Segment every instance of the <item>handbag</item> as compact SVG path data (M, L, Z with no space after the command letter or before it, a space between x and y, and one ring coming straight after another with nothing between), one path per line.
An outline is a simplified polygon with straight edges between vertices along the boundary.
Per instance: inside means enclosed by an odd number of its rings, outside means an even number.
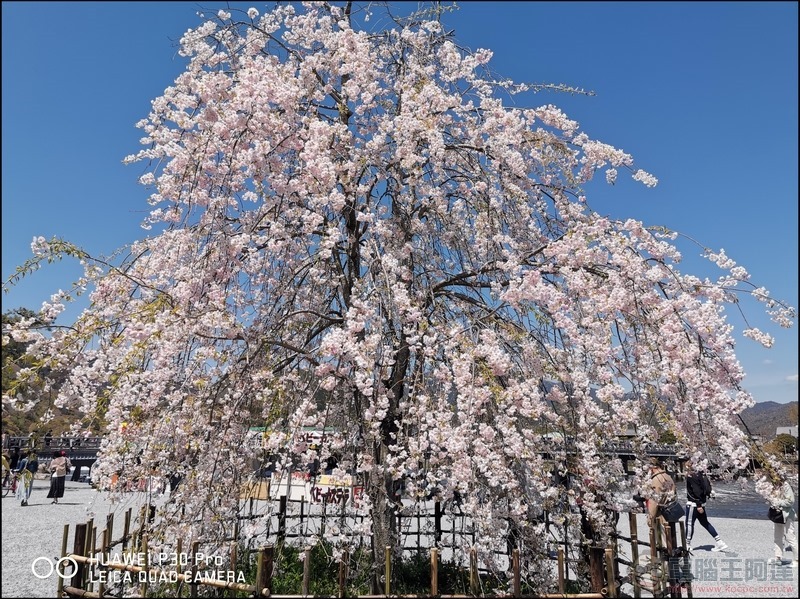
M668 523L676 523L685 515L684 508L677 499L663 506L660 506L660 514Z
M782 524L784 523L783 511L777 508L770 506L768 512L768 517L772 522Z

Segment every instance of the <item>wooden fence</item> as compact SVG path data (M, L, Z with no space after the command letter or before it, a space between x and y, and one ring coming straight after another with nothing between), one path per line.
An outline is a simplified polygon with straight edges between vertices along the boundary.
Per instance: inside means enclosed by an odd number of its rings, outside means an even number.
M215 556L212 565L197 541L184 549L181 539L176 539L174 556L187 556L164 565L163 560L155 564L148 552L147 524L155 517L155 506L143 506L135 519L132 507L125 513L121 534L114 540L115 527L114 514L108 514L102 531L92 519L75 526L70 549L70 525L64 527L60 561L61 569L70 568L58 581L57 597L118 597L132 591L146 597L149 585L159 582L172 582L176 597L186 596L197 597L200 587L215 587L220 596L281 597L308 597L311 583L309 552L304 560L302 579L296 595L272 595L276 555L275 548L302 537L303 522L313 517L301 504L298 514L289 514L287 498L283 497L278 501L277 528L256 550L255 573L250 575L252 583L235 574L245 561L236 554L241 549L237 539L231 539L229 554L223 558ZM634 598L639 599L643 592L653 597L692 598L683 522L649 529L647 542L639 538L636 513L629 513L630 537L618 535L609 547L583 546L581 555L587 557L591 593L570 593L570 571L574 569L577 541L571 541L565 534L553 556L558 587L545 598L570 597L589 599L620 596L622 584L631 584ZM441 507L437 505L433 513L434 536L439 546L423 547L418 524L416 552L427 551L430 561L430 596L447 597L481 596L481 570L476 549L471 549L468 556L469 595L439 595L439 575L444 537L465 533L443 528ZM524 597L519 548L509 546L508 553L511 594L516 597ZM392 547L386 547L383 596L402 596L392 592ZM348 557L345 553L339 564L337 585L339 597L347 597ZM215 576L223 567L228 576ZM676 543L679 529L681 544ZM417 514L421 520L429 515Z

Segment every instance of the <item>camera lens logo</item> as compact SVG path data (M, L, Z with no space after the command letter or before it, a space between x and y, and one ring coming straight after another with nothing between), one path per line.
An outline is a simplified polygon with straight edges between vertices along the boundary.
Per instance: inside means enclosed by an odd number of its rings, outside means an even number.
M32 562L31 569L34 576L39 579L45 579L51 577L54 572L62 579L71 578L78 569L78 565L75 559L71 557L62 557L54 561L47 557L42 556L37 558Z

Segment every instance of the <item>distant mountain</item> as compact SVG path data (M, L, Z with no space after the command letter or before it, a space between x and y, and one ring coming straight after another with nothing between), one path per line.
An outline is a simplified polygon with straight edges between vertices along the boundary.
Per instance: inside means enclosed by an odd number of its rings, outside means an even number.
M752 434L761 436L762 440L766 442L775 437L776 428L781 427L793 426L798 424L798 402L780 403L769 401L757 403L753 406L744 410L741 414L742 418Z

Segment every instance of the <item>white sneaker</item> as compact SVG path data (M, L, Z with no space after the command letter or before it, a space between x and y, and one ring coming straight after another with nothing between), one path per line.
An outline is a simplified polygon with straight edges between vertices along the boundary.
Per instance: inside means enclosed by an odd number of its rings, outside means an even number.
M781 565L784 563L783 562L782 558L775 557L768 559L768 564L771 565Z
M716 545L712 548L712 551L719 552L724 551L728 549L728 545L723 541L716 541Z

